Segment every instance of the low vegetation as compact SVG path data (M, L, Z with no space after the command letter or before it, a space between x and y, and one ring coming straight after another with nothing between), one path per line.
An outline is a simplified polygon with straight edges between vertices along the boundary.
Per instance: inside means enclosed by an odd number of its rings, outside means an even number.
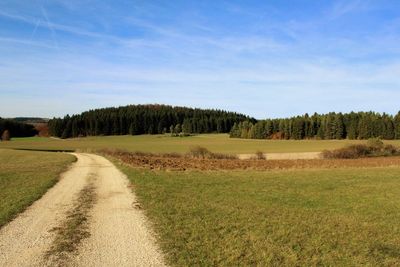
M233 155L218 153L214 153L208 150L207 148L199 146L194 146L196 147L191 148L189 152L185 155L186 157L202 159L237 159L237 156Z
M376 167L400 165L400 157L373 157L357 159L313 159L291 160L257 160L257 158L242 160L225 155L219 157L211 156L213 157L202 156L203 152L195 151L195 157L191 156L173 153L165 154L160 154L137 152L130 152L118 150L102 150L101 153L106 156L110 156L119 160L131 166L148 169L181 171L184 170L200 170L204 171L213 170L266 170L289 169L312 169L317 167L326 169L345 168L372 167Z
M261 151L257 151L255 154L255 159L260 160L265 160L266 158L265 154Z
M346 147L330 151L328 150L323 151L322 154L323 158L330 159L354 159L368 157L396 156L400 155L400 148L390 144L385 144L379 139L371 139L365 144L360 144L350 145Z
M77 199L74 204L74 206L68 213L65 220L61 224L60 226L54 229L56 236L50 248L45 255L46 260L52 263L51 265L64 266L70 255L70 253L76 251L79 245L84 238L88 238L90 235L88 220L90 216L89 213L95 203L96 199L95 187L93 181L89 181L88 185L85 186L79 194ZM90 177L90 179L95 179L95 177Z
M133 183L135 192L159 237L159 241L167 256L169 264L173 266L360 266L396 266L400 261L400 215L398 211L400 204L398 196L400 192L399 167L322 170L288 170L264 172L252 171L216 171L200 172L196 171L178 172L152 171L138 169L123 165L122 169Z
M53 185L57 182L60 173L66 169L68 165L72 163L75 159L72 155L60 153L53 153L26 151L19 151L0 149L0 227L9 221L40 197Z

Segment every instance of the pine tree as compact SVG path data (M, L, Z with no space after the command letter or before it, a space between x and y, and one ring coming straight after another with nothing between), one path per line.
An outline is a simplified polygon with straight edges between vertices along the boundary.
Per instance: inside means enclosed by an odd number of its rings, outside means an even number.
M394 118L394 127L395 139L400 139L400 112L398 112L398 113Z
M230 137L233 138L240 138L240 135L241 131L237 123L235 122L230 132Z
M343 115L341 114L337 114L335 118L335 139L339 139L339 140L344 138L345 136L345 127L343 119Z
M177 135L178 135L182 132L182 128L180 124L177 124L174 129L174 133Z
M130 135L134 135L135 133L134 125L132 122L129 127L129 133Z

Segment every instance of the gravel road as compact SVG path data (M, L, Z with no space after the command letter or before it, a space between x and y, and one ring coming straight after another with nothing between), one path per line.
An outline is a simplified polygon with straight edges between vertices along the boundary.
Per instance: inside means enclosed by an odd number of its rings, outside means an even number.
M50 249L58 232L53 230L65 222L67 214L73 210L78 195L90 181L95 186L96 201L89 213L87 222L90 235L80 243L77 250L69 253L67 262L62 262L61 266L164 266L163 256L157 246L149 228L149 224L144 214L137 205L135 196L129 186L128 180L110 161L98 155L78 153L74 154L78 159L67 172L63 174L59 182L30 207L11 222L0 229L0 266L49 266L60 265L48 260L46 254Z

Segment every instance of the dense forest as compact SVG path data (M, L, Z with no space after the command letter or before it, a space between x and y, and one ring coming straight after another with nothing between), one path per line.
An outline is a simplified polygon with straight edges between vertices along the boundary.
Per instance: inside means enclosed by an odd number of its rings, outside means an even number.
M33 125L23 123L10 119L4 119L0 118L0 136L7 130L9 133L11 137L28 137L36 135L37 133Z
M347 114L337 113L332 113L320 115L316 113L311 116L307 114L300 116L290 118L261 120L255 123L250 121L245 121L234 124L230 132L230 136L236 138L261 139L360 139L366 139L375 137L379 137L383 139L400 139L400 112L394 116L383 113L383 114L372 112L352 112Z
M50 135L65 138L83 136L110 135L137 135L141 134L182 133L188 134L195 133L228 133L234 124L244 121L256 122L255 120L244 115L232 112L228 112L220 110L211 110L197 109L182 107L176 107L164 105L130 105L121 107L97 109L84 112L82 114L70 116L68 115L63 118L54 118L49 121L49 129Z

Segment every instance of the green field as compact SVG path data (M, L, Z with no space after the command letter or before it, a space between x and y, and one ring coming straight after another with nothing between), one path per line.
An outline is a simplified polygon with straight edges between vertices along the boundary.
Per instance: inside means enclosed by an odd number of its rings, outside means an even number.
M358 143L363 141L349 140L262 140L238 139L231 139L227 134L208 134L188 137L171 137L167 135L114 136L98 137L91 137L61 140L62 139L42 138L38 137L28 138L17 138L10 142L0 142L0 148L4 148L49 149L57 150L61 149L78 150L93 150L107 148L113 148L134 151L161 153L175 152L184 153L194 146L199 145L207 148L213 152L232 154L241 154L254 153L257 151L262 151L266 153L305 152L318 152L327 149L335 149L353 143ZM394 144L400 145L400 140L386 142Z
M267 172L245 171L171 172L139 170L124 166L123 170L129 177L140 200L158 235L162 249L167 253L168 262L173 266L398 266L400 259L400 183L400 167L332 170L273 171Z
M9 221L17 214L22 211L40 197L53 185L57 182L60 173L70 164L75 160L74 156L68 154L62 153L34 152L30 151L17 151L5 149L0 149L0 227Z
M400 167L317 169L307 169L260 171L248 170L222 171L152 171L123 165L114 160L132 182L134 190L157 235L159 243L165 253L169 264L173 266L397 266L400 261ZM145 135L141 136L122 136L96 137L62 140L47 138L22 138L0 143L0 148L46 149L59 150L95 150L105 148L114 148L136 151L163 153L170 152L186 152L194 145L203 146L214 152L235 154L240 153L253 153L258 150L266 152L312 152L341 147L351 143L362 142L345 140L325 141L309 140L297 141L253 140L231 139L226 135L202 135L184 138ZM58 175L74 158L68 154L0 149L0 226L41 196L57 179ZM392 144L399 145L400 141L391 141Z

